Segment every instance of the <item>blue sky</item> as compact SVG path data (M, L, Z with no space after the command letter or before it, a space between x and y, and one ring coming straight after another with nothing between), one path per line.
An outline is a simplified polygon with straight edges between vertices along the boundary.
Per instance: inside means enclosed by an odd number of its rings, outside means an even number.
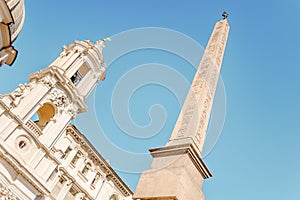
M20 83L28 82L28 74L32 73L48 66L59 54L62 46L69 44L76 40L88 39L94 41L107 36L113 36L129 29L148 27L159 27L174 30L185 35L204 47L208 40L215 22L221 18L221 13L225 10L229 13L230 33L221 73L226 93L226 116L224 126L217 144L204 160L214 176L205 181L203 189L208 200L226 199L231 200L269 199L276 200L286 199L296 200L300 198L299 144L300 116L299 64L300 40L299 12L300 4L297 0L275 1L207 1L199 0L173 1L169 0L161 1L156 0L148 1L98 1L94 0L86 1L42 1L32 0L26 2L26 17L24 27L15 44L19 52L18 58L12 67L5 66L1 68L0 79L1 77L0 93L9 93ZM111 105L122 103L122 97L114 103L113 92L121 79L133 69L145 64L154 63L171 72L177 72L184 82L183 86L191 82L195 69L184 58L169 52L157 49L144 49L127 53L119 57L107 68L107 79L96 88L94 99L95 110L92 105L90 110L95 111L97 119L104 134L84 130L95 125L91 123L84 123L78 128L101 150L101 137L107 139L116 146L126 151L145 154L148 148L163 146L170 135L180 109L180 101L177 94L172 94L171 86L163 86L155 83L146 85L133 93L128 104L128 109L134 122L140 127L146 126L152 121L147 111L154 105L161 104L164 109L166 121L154 137L141 138L143 133L134 138L124 132L124 127L119 127L115 120ZM134 190L139 174L118 170L121 177ZM109 58L108 52L114 52L113 46L122 48L122 43L111 42L104 51L104 58ZM181 44L179 40L173 44L186 49L188 43ZM200 60L202 51L195 52L195 59ZM118 165L116 160L103 155L114 165ZM154 116L162 117L161 112L154 109ZM187 92L184 86L179 96ZM132 164L139 165L142 161L136 160ZM126 157L119 159L126 163ZM138 81L142 77L136 77Z

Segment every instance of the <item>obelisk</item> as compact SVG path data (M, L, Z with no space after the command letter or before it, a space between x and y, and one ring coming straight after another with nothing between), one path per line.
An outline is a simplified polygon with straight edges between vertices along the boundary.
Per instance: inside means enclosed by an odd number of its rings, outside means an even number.
M141 176L134 195L134 200L201 200L205 199L202 189L203 180L212 176L202 159L201 153L203 146L211 113L212 106L226 45L230 27L227 20L228 14L224 11L223 19L217 22L215 26L195 75L189 91L172 133L170 140L165 147L150 149L153 160L151 165L151 169L144 171Z

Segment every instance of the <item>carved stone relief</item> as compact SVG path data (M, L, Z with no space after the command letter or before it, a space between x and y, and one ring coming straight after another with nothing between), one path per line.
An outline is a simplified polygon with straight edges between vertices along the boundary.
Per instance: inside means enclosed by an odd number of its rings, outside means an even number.
M60 112L61 112L66 108L69 103L69 101L65 93L62 91L55 88L55 89L52 90L49 96L49 98L50 102L51 102L57 107Z
M75 52L76 52L76 50L74 51L75 44L74 46L74 44L70 44L72 45L66 46L64 45L62 49L62 52L60 54L61 59L63 57L68 56L69 53L73 51Z
M51 82L47 77L44 77L42 78L38 81L44 84L49 87L52 87L53 85Z
M65 111L67 111L65 112L72 116L73 119L76 115L77 114L77 110L73 104L69 104L66 109Z
M206 130L208 123L210 112L210 108L212 104L212 99L210 95L210 93L207 93L206 97L202 105L203 105L201 112L199 124L195 137L195 141L198 146L202 147L202 142L205 136Z
M6 187L0 184L0 200L20 200L15 196L17 195L15 195Z
M24 97L32 90L33 86L33 84L31 83L27 84L19 84L19 87L14 90L11 94L11 96L13 99L12 104L14 105L12 106L17 106Z
M176 123L180 123L176 134L174 138L181 138L187 136L192 136L197 144L201 149L203 144L205 136L215 91L219 74L225 46L229 28L225 26L228 25L223 22L219 22L216 27L208 44L204 55L196 73L189 92L186 99L184 106L180 114L179 118L181 119ZM189 127L193 126L194 121L193 117L195 117L199 115L199 119L196 119L198 123L197 126L197 130L191 130L196 132L190 133L186 133Z

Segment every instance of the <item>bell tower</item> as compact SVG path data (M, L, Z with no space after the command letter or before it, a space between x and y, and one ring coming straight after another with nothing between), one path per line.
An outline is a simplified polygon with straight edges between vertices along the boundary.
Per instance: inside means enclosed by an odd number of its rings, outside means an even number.
M202 191L203 180L212 176L202 159L201 153L205 139L215 92L218 79L229 32L229 25L227 19L228 14L224 11L223 19L217 22L215 26L202 58L179 116L174 128L170 139L167 143L165 147L150 149L153 160L150 169L143 172L137 186L133 199L136 200L204 200L205 197Z
M73 44L64 47L58 58L48 67L30 75L28 84L20 84L18 88L8 94L0 95L0 196L6 199L27 200L38 199L42 200L59 199L69 200L112 199L127 199L131 198L132 193L129 187L125 184L93 146L70 121L78 114L87 111L86 99L98 82L105 79L106 68L102 55L102 51L108 38L98 41L94 44L87 40L83 41L77 41Z
M29 75L29 84L22 84L10 94L1 95L0 100L0 138L5 141L16 132L26 132L33 135L29 137L35 137L47 148L51 148L57 137L62 133L73 118L78 114L87 110L86 99L98 82L105 79L105 66L102 55L102 51L105 46L104 43L108 38L98 41L94 44L87 40L83 41L75 41L75 43L68 46L64 46L60 56L48 67L40 71Z

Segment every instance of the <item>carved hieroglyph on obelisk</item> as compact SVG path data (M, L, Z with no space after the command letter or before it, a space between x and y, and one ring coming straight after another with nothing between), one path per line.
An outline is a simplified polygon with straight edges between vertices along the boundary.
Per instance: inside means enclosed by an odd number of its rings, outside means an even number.
M230 27L227 20L228 13L223 12L223 19L217 22L215 26L202 58L179 116L169 141L165 147L150 149L151 154L154 158L151 165L151 169L144 171L141 176L134 195L134 200L201 200L205 199L202 189L203 180L212 176L202 160L201 153L203 146L210 117L212 105L224 54L225 49Z
M178 140L191 138L201 152L203 146L208 125L212 106L222 62L229 31L229 25L227 21L227 14L223 12L224 19L217 22L209 41L202 59L193 80L192 84L181 111L172 134L169 144L178 143L183 143Z

